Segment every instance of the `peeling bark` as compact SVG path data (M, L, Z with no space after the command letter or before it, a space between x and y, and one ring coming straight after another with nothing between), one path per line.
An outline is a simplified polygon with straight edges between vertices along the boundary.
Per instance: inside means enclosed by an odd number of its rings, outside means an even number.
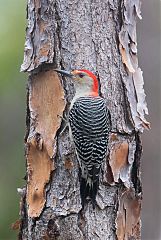
M51 173L55 168L54 163L51 159L56 155L56 140L57 136L56 135L57 131L60 127L61 121L65 107L64 92L61 85L57 75L54 71L51 70L46 72L42 72L37 75L35 75L30 78L29 89L29 98L28 102L30 111L30 128L29 133L27 137L26 144L27 172L28 174L27 193L28 217L39 217L43 209L44 205L46 201L46 197L45 186L49 182Z
M25 188L22 192L20 212L21 217L19 239L74 239L88 239L115 240L140 239L140 210L142 194L140 176L140 161L142 149L140 135L144 128L149 128L149 124L146 120L144 115L148 113L144 94L142 72L138 65L136 33L136 17L141 18L140 11L140 0L131 1L121 0L98 0L90 1L84 0L80 1L72 0L28 0L28 22L24 55L24 61L20 70L29 72L27 107L27 131L25 140L26 148L27 172L27 183ZM60 80L58 76L53 70L54 68L75 69L85 68L97 73L101 86L101 94L106 100L111 113L112 130L108 150L107 158L102 167L100 186L96 200L97 204L95 211L89 202L82 211L79 188L78 164L74 150L73 144L70 140L68 128L64 128L65 124L64 118L68 113L69 106L74 93L74 89L71 80L64 78Z
M133 190L129 189L131 190L127 190L121 194L119 202L119 207L117 212L116 225L116 232L118 240L126 239L130 239L132 237L130 236L135 236L136 239L140 238L138 229L139 225L140 211L141 206L140 199L135 196Z

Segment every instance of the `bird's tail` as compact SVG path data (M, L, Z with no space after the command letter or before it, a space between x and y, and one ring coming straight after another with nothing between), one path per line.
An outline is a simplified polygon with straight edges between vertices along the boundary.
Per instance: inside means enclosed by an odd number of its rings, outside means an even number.
M87 197L89 197L91 200L93 207L94 210L96 203L96 196L98 191L99 183L99 175L97 176L93 174L92 177L88 176L86 177L88 178L85 178L81 176L80 181L80 192L82 204L83 209L86 202Z

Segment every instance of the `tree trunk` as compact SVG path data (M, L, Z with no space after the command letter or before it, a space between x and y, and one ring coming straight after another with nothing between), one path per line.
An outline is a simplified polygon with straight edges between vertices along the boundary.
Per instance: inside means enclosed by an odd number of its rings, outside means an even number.
M140 178L140 161L142 149L140 134L144 128L149 128L149 124L145 119L144 114L148 114L143 87L142 70L138 67L136 33L136 17L141 18L140 11L140 0L129 1L123 0L83 0L79 1L73 0L28 0L28 26L26 32L26 38L24 58L22 70L30 73L27 91L27 131L25 139L27 174L27 184L21 193L21 222L19 239L55 239L59 240L78 239L99 239L104 240L108 239L115 240L140 239L140 212L142 192ZM107 157L102 168L100 185L96 200L98 205L94 211L90 202L82 209L80 198L78 170L78 164L72 143L69 138L68 128L62 131L65 124L63 118L67 115L70 103L74 93L73 83L68 79L59 77L53 70L54 68L65 69L88 69L96 73L100 80L101 94L106 100L111 113L112 131L111 131Z

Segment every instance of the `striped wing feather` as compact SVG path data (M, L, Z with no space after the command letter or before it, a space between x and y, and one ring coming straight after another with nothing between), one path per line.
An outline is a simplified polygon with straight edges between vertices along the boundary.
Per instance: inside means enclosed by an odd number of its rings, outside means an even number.
M99 182L99 178L100 168L102 163L105 158L107 149L108 139L110 128L111 127L110 120L110 115L108 110L104 99L100 97L79 97L75 102L69 114L69 120L73 138L75 145L78 159L80 164L81 172L81 192L82 202L84 203L85 198L88 196L95 201L96 196Z

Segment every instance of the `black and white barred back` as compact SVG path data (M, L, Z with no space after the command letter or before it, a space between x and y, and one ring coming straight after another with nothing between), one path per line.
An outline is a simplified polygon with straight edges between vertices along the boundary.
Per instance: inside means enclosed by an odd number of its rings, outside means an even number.
M87 196L91 198L94 207L99 184L99 177L101 165L105 158L107 150L107 146L108 142L109 134L111 127L110 114L108 110L104 99L100 97L79 97L74 103L69 113L69 121L71 129L72 135L75 145L77 155L81 170L80 187L80 191L83 207Z

